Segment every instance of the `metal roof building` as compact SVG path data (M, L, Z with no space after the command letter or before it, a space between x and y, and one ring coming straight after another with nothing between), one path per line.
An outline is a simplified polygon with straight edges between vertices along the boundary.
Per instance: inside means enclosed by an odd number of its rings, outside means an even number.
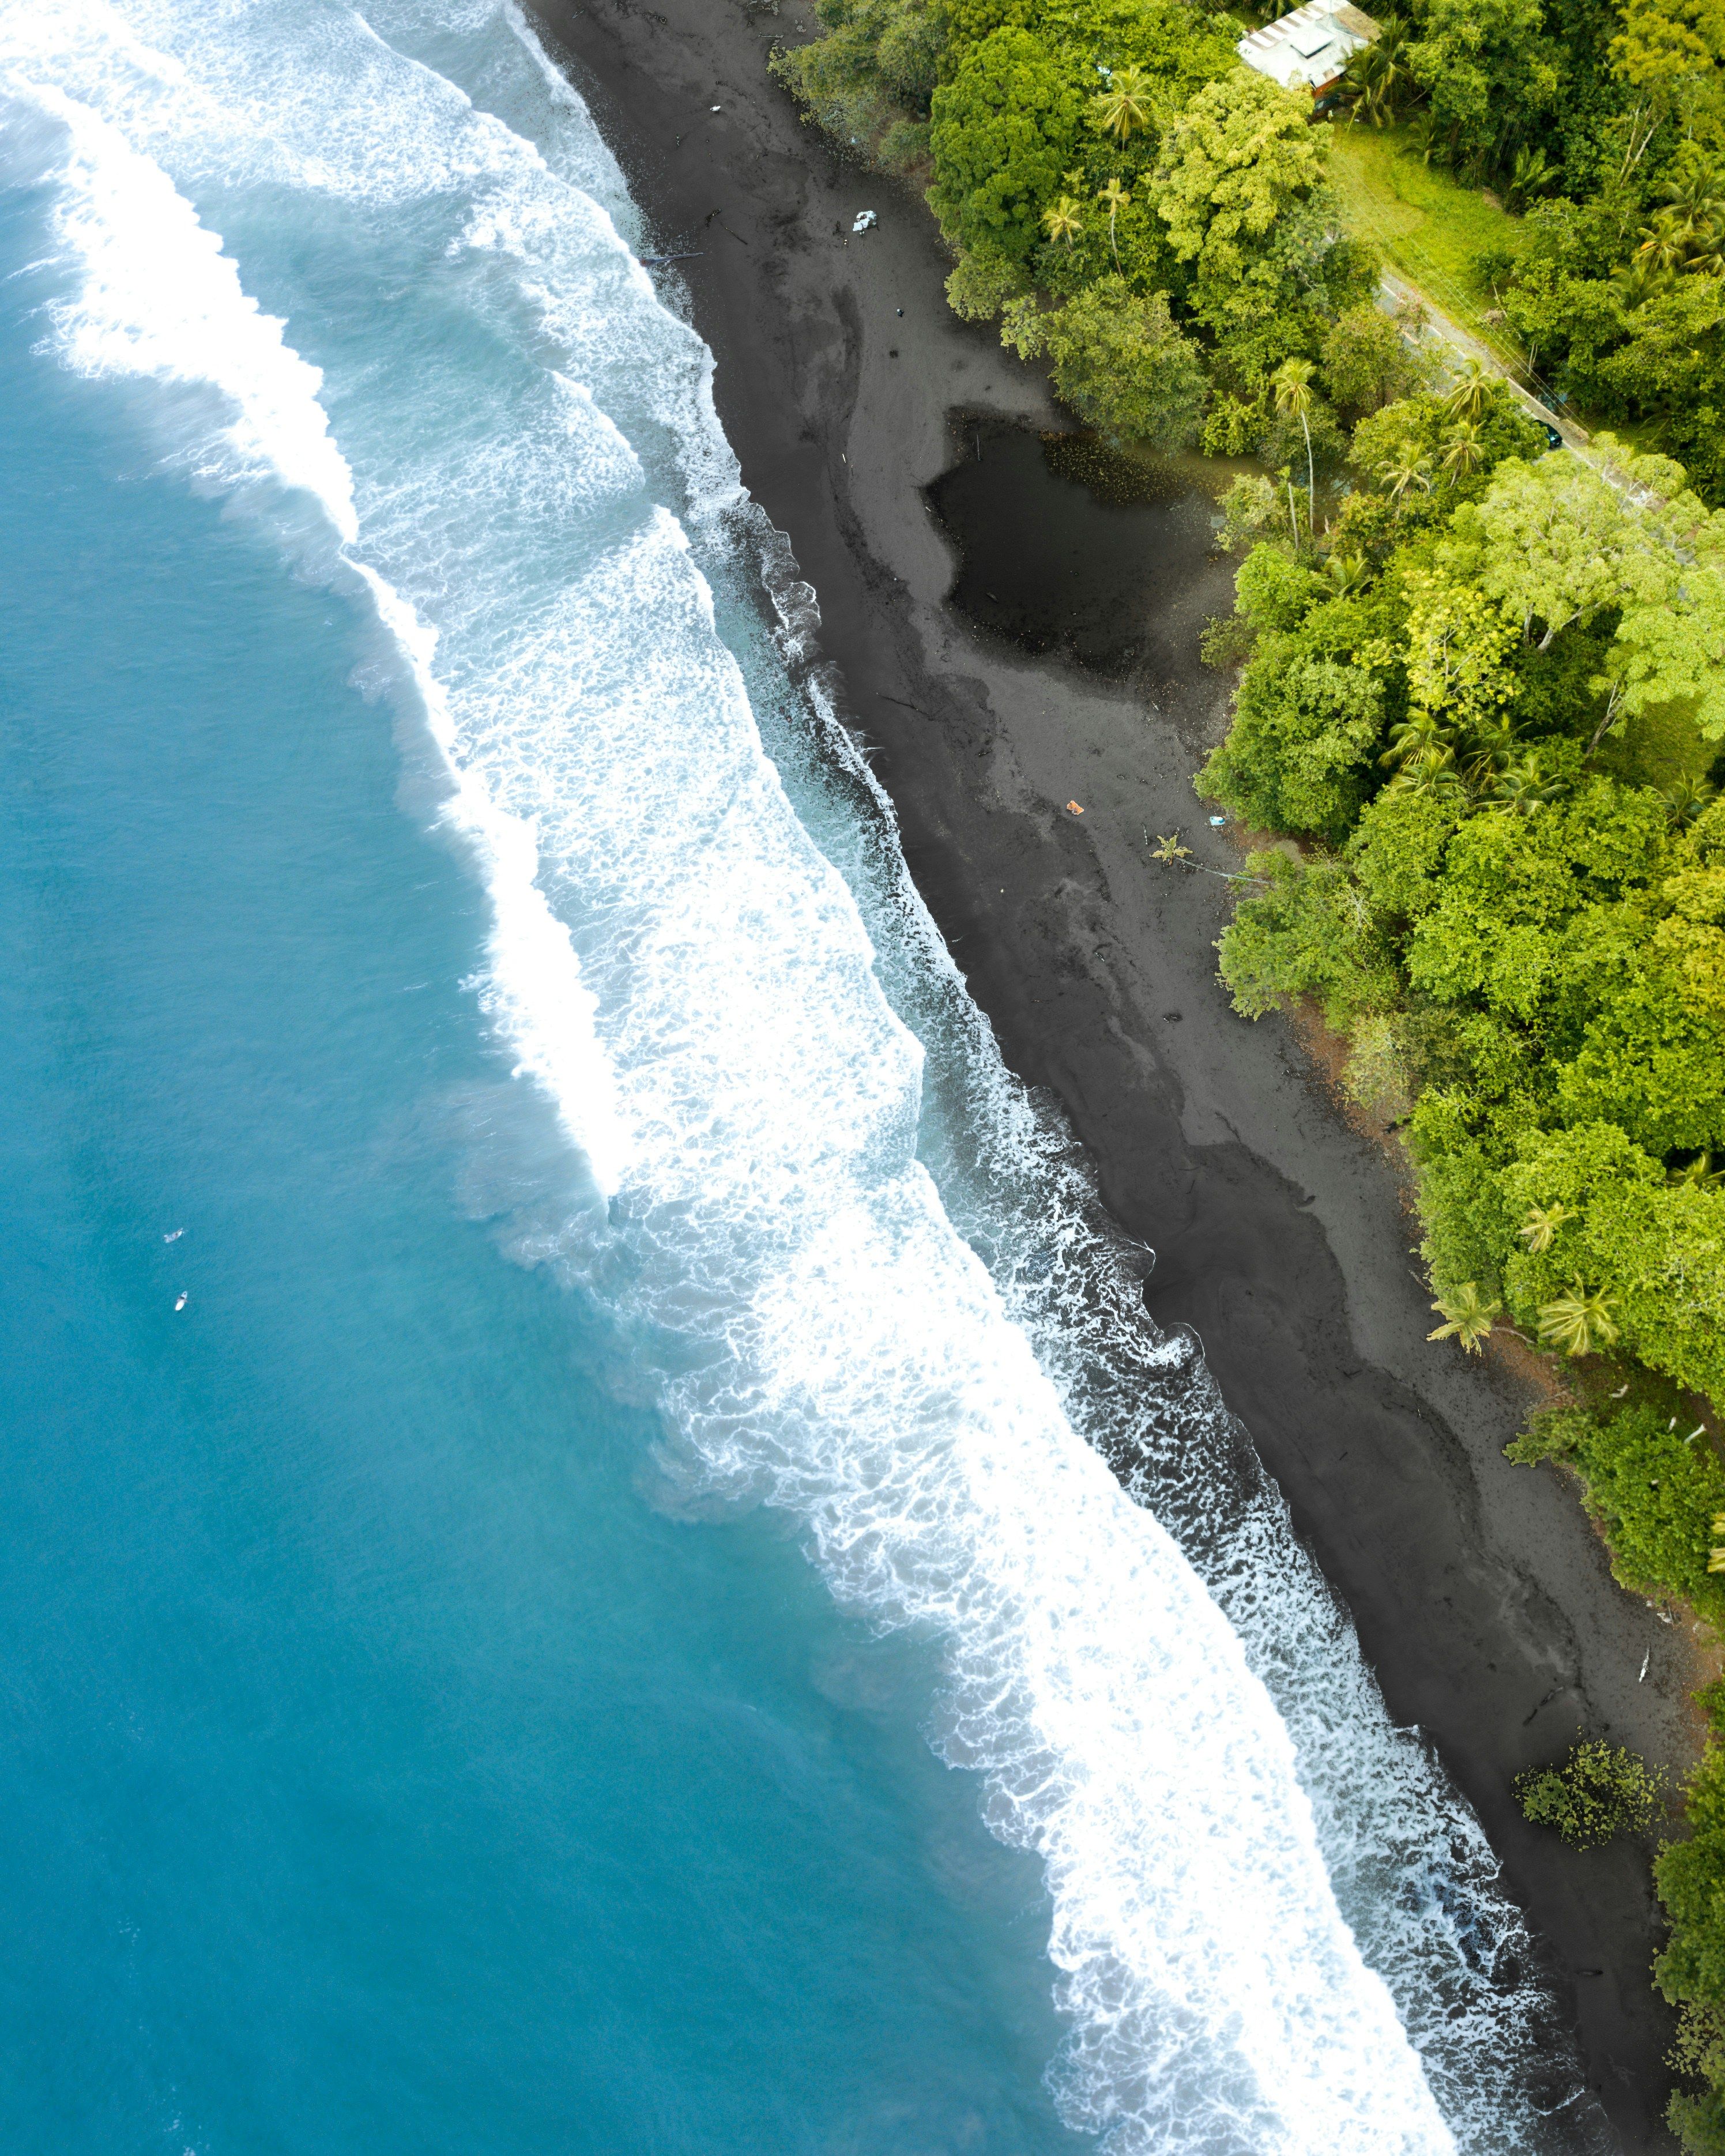
M1308 0L1307 4L1240 40L1236 49L1244 62L1286 88L1307 87L1315 97L1332 87L1340 77L1349 56L1380 36L1380 25L1373 18L1344 0Z

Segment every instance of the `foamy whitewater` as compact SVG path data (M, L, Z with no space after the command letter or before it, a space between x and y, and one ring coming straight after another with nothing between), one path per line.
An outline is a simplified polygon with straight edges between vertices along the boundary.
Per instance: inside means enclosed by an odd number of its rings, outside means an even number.
M47 186L66 292L42 321L41 362L127 391L141 452L276 536L285 572L368 597L377 625L370 685L397 702L410 800L459 842L492 911L480 1008L567 1136L570 1172L511 1212L501 1240L609 1316L619 1351L663 1417L666 1471L688 1503L763 1502L793 1515L840 1603L937 1641L949 1678L931 1725L941 1756L980 1775L991 1830L1040 1856L1053 1907L1048 1950L1070 2040L1050 2070L1062 2117L1114 2151L1325 2156L1585 2148L1599 2143L1482 1836L1414 1735L1392 1727L1345 1623L1186 1342L1155 1335L1065 1137L1009 1080L905 875L886 812L814 663L813 600L742 488L711 407L709 355L631 255L635 213L589 118L513 7L495 0L17 1L0 15L1 148L12 182Z

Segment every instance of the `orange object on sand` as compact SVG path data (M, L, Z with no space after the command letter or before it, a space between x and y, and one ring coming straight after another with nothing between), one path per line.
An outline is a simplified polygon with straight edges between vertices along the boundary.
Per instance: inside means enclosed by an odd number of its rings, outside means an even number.
M1069 800L1066 805L1069 811L1076 815L1082 815L1085 812L1081 805L1075 800Z

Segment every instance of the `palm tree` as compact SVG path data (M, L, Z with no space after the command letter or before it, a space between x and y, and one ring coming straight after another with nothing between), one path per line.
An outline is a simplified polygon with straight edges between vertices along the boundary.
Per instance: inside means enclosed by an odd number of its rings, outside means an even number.
M1626 312L1632 313L1651 299L1657 296L1669 281L1669 272L1661 270L1649 261L1641 259L1639 249L1635 257L1616 268L1608 281L1611 290L1616 294Z
M1308 462L1309 531L1315 531L1315 474L1309 421L1313 394L1310 384L1316 368L1310 360L1291 357L1286 359L1271 377L1276 409L1285 416L1298 416L1303 429Z
M1453 422L1464 422L1476 425L1482 418L1495 391L1496 377L1492 370L1476 357L1467 359L1443 403L1444 417Z
M1571 1357L1583 1357L1615 1342L1620 1335L1610 1303L1603 1291L1586 1289L1575 1281L1563 1294L1540 1307L1538 1313L1540 1344L1558 1348Z
M1476 425L1463 421L1454 427L1445 440L1439 460L1440 467L1449 475L1451 485L1478 469L1484 460L1486 452Z
M1358 49L1351 56L1345 70L1343 95L1353 115L1376 130L1395 121L1414 85L1400 56L1402 23L1394 17L1380 17L1380 34L1376 41Z
M1559 798L1563 791L1562 781L1543 774L1532 757L1525 757L1499 772L1486 788L1492 800L1525 813Z
M1664 214L1673 220L1673 230L1682 237L1684 270L1717 275L1725 265L1725 192L1718 172L1705 168L1668 182L1660 191L1661 198L1671 206ZM1656 220L1656 231L1662 221Z
M1660 212L1651 225L1644 228L1640 244L1635 249L1634 260L1663 279L1684 268L1697 233L1677 209L1668 209Z
M1717 789L1706 780L1684 777L1674 781L1663 790L1667 820L1676 828L1681 828L1692 822L1716 796Z
M1409 488L1416 485L1426 493L1431 491L1428 459L1410 448L1399 459L1390 459L1378 467L1378 476L1389 483L1391 499L1399 503Z
M1111 177L1096 198L1108 210L1110 244L1117 271L1121 270L1116 236L1116 221L1119 210L1130 204L1131 196L1122 187L1117 177Z
M1462 1283L1450 1297L1435 1301L1430 1307L1445 1321L1427 1336L1431 1342L1454 1337L1466 1353L1481 1353L1483 1344L1502 1312L1502 1301L1486 1298L1476 1282L1471 1281Z
M1458 817L1466 815L1471 805L1471 797L1454 767L1452 750L1446 748L1431 757L1409 763L1392 778L1388 789L1421 796L1447 808Z
M1061 242L1070 248L1082 229L1080 205L1070 194L1061 194L1042 213L1042 219L1051 241Z
M1530 199L1544 191L1558 176L1543 148L1523 147L1517 152L1512 176L1506 191L1506 204L1512 210L1523 209Z
M1465 769L1467 778L1476 786L1485 788L1509 767L1517 733L1512 719L1501 715L1478 721L1470 731L1469 751Z
M1725 192L1719 173L1714 169L1692 170L1686 176L1666 183L1658 192L1660 199L1671 205L1694 230L1725 221Z
M1148 126L1152 117L1151 80L1144 68L1134 64L1123 66L1110 73L1107 89L1091 99L1092 124L1102 131L1110 132L1122 146L1133 131Z
M1715 224L1701 228L1696 234L1692 250L1683 265L1685 272L1712 276L1725 276L1725 226Z
M1369 580L1372 573L1370 565L1363 553L1354 552L1346 555L1332 554L1325 565L1326 573L1338 596L1348 596L1363 588Z
M1399 723L1392 732L1386 750L1380 758L1381 765L1404 769L1453 760L1453 748L1448 732L1436 714L1420 710Z
M1406 140L1409 150L1420 157L1422 163L1430 165L1440 146L1441 130L1435 116L1429 110L1418 116L1408 127Z
M1544 1255L1550 1250L1558 1229L1568 1221L1578 1216L1573 1209L1557 1202L1548 1207L1530 1206L1517 1234L1527 1244L1530 1253L1536 1255Z

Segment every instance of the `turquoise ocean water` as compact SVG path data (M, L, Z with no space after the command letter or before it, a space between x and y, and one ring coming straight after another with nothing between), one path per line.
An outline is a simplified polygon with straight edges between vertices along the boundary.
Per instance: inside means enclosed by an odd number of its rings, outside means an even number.
M1341 1617L1240 1450L1190 1345L1151 1332L1064 1136L1010 1085L903 876L889 819L809 659L814 600L746 496L711 411L706 353L630 256L644 240L607 150L512 8L495 0L48 0L0 11L0 593L7 622L0 757L0 1137L5 1176L3 1663L0 2123L10 2148L63 2156L778 2151L870 2156L1079 2149L1331 2155L1597 2146L1489 1851L1416 1739L1390 1727ZM1132 1501L1086 1440L1139 1460Z

